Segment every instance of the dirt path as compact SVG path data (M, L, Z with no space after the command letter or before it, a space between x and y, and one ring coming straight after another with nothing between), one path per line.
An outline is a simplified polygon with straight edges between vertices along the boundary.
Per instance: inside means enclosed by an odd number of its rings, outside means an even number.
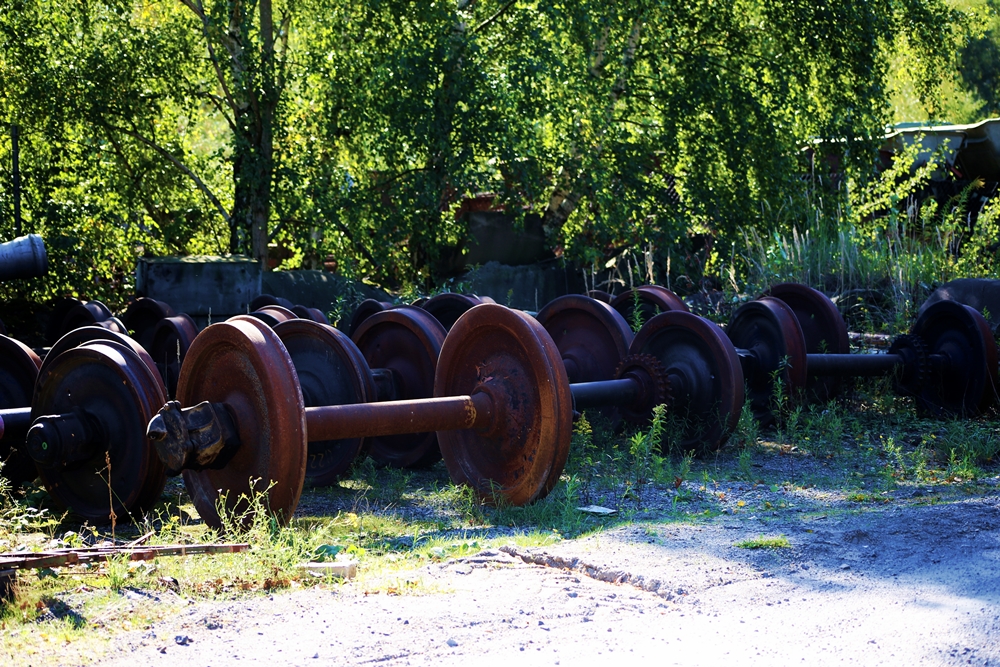
M1000 665L1000 495L982 497L930 505L901 504L861 513L813 513L787 516L725 515L699 525L637 524L540 549L507 547L433 565L404 576L421 579L423 595L363 595L351 584L335 590L304 590L251 601L194 604L178 617L114 641L105 665L189 665L456 664L575 664L624 656L667 664L930 664ZM740 539L783 534L789 539L790 549L751 550L734 546Z

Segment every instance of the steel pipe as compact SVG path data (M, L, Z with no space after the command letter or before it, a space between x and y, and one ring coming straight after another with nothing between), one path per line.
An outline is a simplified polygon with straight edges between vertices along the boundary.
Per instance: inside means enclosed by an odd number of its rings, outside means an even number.
M809 375L818 376L881 376L891 373L896 366L906 363L904 357L898 354L807 354L807 371Z
M493 400L486 392L478 392L470 396L465 396L329 406L309 407L305 408L308 441L320 441L362 437L370 437L475 428L484 429L491 424L493 412Z
M574 409L578 411L597 407L630 405L636 401L642 393L642 388L639 381L634 378L570 384L570 390L573 397Z

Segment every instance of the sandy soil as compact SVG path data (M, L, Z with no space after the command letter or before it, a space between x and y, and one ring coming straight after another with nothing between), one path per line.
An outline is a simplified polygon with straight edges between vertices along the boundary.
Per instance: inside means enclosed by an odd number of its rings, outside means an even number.
M249 601L191 604L179 616L114 640L104 665L157 665L494 664L566 665L620 658L659 664L839 664L1000 665L1000 495L992 491L984 496L929 503L923 497L861 512L790 512L777 516L750 512L725 515L695 525L655 522L629 525L541 549L509 546L435 564L404 576L422 581L418 595L365 595L352 583L332 590L298 590ZM768 550L739 549L734 543L758 536L786 535L791 548Z

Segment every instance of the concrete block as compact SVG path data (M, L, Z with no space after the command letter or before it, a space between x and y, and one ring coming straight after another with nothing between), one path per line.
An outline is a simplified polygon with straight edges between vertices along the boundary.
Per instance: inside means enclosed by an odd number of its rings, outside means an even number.
M136 291L138 296L146 296L169 303L177 312L184 312L193 317L203 327L210 313L212 321L219 321L236 314L246 313L251 300L261 293L261 265L250 257L238 256L217 257L212 256L140 258L136 270Z

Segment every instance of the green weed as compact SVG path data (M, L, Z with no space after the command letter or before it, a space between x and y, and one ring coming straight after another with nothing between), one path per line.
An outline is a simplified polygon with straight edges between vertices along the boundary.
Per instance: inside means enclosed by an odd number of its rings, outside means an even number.
M735 543L735 547L747 549L779 549L792 547L789 541L784 535L773 537L767 537L762 535L755 538L749 538Z

